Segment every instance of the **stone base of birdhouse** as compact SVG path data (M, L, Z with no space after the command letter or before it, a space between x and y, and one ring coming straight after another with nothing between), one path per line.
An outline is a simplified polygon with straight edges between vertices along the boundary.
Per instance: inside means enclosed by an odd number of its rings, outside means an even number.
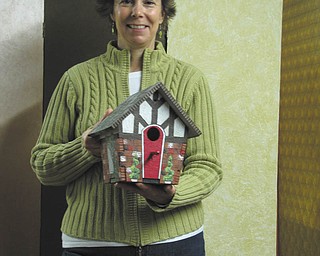
M127 182L132 183L137 182L155 184L171 184L175 185L179 183L180 174L183 168L183 163L186 147L186 143L169 142L165 142L164 148L162 154L162 162L158 177L157 178L149 179L144 178L143 158L142 149L142 143L140 139L117 138L116 135L113 137L108 137L108 140L102 140L102 160L105 183Z

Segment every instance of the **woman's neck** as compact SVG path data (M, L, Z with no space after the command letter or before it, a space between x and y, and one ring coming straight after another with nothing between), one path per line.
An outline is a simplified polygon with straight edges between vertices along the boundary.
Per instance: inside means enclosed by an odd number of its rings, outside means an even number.
M130 51L130 72L141 71L142 69L143 57L144 49L135 49Z
M130 72L140 71L142 70L143 60L143 55L146 48L154 49L155 47L155 39L150 42L150 45L134 45L136 46L129 45L120 40L120 42L118 37L117 44L118 49L128 49L130 52Z

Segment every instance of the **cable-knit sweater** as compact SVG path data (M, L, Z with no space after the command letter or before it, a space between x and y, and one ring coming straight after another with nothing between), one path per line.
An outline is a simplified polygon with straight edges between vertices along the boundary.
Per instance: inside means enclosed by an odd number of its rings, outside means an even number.
M146 49L143 55L143 63L141 89L145 89L159 81L165 85L202 132L201 136L188 140L185 163L175 195L167 207L161 208L137 194L116 188L112 184L104 184L101 159L93 156L84 148L81 136L83 132L96 123L108 108L115 108L129 96L128 77L130 66L130 51L115 48L115 42L109 42L106 53L70 68L62 77L55 90L49 104L38 140L32 151L31 166L42 184L55 186L66 185L66 198L68 206L63 219L61 229L67 235L80 238L127 243L135 246L148 244L192 232L203 225L204 217L201 200L210 195L220 183L222 174L219 158L214 108L207 81L199 70L166 54L161 43L157 42L155 50Z

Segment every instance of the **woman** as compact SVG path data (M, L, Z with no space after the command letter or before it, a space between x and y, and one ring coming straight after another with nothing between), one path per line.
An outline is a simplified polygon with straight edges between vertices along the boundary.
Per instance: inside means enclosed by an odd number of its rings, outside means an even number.
M64 255L173 255L198 256L205 255L203 233L203 211L201 200L210 195L220 183L222 175L217 144L215 116L207 81L199 70L166 54L161 43L156 41L157 32L166 29L168 22L176 13L174 0L98 0L98 9L102 15L111 19L117 35L117 41L109 42L106 53L71 68L63 75L51 99L37 143L32 151L31 164L41 183L45 185L67 185L66 196L68 206L61 225ZM99 143L88 136L94 126L109 115L113 110L131 94L155 84L160 80L170 91L202 132L201 136L188 140L184 170L177 186L168 185L132 184L119 183L115 185L104 184L102 172Z

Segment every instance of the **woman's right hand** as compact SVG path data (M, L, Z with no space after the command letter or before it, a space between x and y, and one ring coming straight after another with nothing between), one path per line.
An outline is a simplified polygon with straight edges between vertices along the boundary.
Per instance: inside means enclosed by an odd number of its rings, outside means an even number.
M89 135L93 129L101 123L106 117L110 115L113 110L110 107L105 113L101 119L92 127L86 130L82 135L82 139L84 147L93 155L96 157L101 157L101 146L100 141L95 138L89 136Z

